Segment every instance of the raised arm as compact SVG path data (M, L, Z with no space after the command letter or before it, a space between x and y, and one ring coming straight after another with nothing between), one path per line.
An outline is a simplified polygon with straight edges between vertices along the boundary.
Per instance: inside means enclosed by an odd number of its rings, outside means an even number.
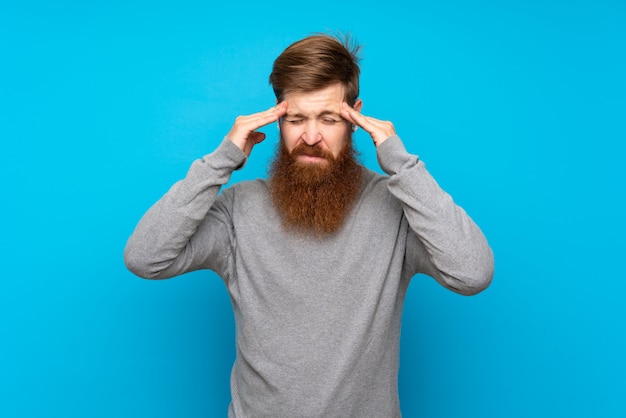
M417 156L408 153L400 139L396 134L392 123L362 115L354 109L344 104L342 114L346 119L362 128L370 134L377 148L377 153L380 166L390 177L388 184L389 191L400 201L409 224L415 235L408 237L417 241L407 245L410 251L407 255L416 272L422 272L433 277L444 286L458 293L469 295L480 292L490 284L494 270L493 254L481 230L460 206L456 205L451 196L443 191Z
M234 170L243 166L253 147L265 138L264 134L255 130L275 121L285 112L286 107L284 103L267 110L251 115L238 117L228 135L214 152L193 163L184 179L174 184L169 191L144 214L128 241L124 251L124 259L129 270L141 277L155 279L168 278L201 268L224 269L225 260L230 248L230 218L227 199L222 197L220 202L216 204L216 198L221 187L228 182Z
M419 245L407 246L414 249L415 256L423 247L428 255L429 263L422 263L422 257L415 261L419 271L430 275L446 287L458 293L472 295L485 289L491 282L494 269L494 261L492 252L481 230L462 208L455 203L450 195L444 191L426 169L424 163L406 151L399 137L395 135L386 140L377 150L378 159L382 169L390 175L388 186L389 190L401 203L410 226L419 241Z

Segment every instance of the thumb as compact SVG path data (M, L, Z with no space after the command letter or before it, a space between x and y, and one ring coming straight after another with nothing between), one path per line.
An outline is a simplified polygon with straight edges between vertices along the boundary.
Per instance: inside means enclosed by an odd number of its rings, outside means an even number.
M257 144L261 142L266 138L266 134L262 132L257 132L255 131L250 134L250 137L254 143L255 144Z

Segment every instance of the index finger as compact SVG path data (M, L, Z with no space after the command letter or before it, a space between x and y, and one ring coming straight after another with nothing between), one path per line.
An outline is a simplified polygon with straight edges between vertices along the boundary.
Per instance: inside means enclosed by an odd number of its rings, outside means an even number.
M369 132L368 127L369 124L368 119L359 112L345 102L342 102L342 106L341 111L342 116L350 122L359 126L365 130Z
M255 121L258 125L256 129L278 120L281 116L285 114L287 109L287 104L284 100L278 104L264 111L251 115L250 116L251 121Z
M395 129L392 123L387 121L383 121L363 115L355 109L349 106L347 103L343 102L342 107L342 116L343 116L352 123L356 124L369 133L377 146L383 142L389 137L395 134Z

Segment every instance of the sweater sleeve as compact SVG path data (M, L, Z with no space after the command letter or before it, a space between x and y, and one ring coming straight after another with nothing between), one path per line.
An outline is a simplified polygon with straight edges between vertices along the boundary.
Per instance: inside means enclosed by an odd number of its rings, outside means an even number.
M226 269L226 260L230 253L230 236L231 226L229 210L224 193L218 197L219 189L229 181L233 171L241 167L246 161L246 155L226 137L214 152L193 162L184 179L179 181L144 214L127 242L124 252L124 260L128 269L140 277L154 279L164 279L202 268L210 268L217 271Z
M416 273L424 273L433 277L442 285L460 294L469 295L475 294L485 289L491 282L494 271L494 260L492 251L480 229L466 213L463 209L454 203L450 195L443 191L426 169L425 165L417 156L409 154L398 136L394 135L382 143L377 150L378 159L381 167L390 177L388 184L389 192L400 201L412 232L407 239L416 241L414 246L406 245L409 249L413 248L412 254L407 254L408 262L415 266Z

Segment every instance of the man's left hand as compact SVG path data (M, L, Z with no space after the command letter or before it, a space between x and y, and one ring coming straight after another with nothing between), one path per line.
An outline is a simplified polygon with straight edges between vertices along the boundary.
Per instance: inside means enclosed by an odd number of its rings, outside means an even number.
M387 121L383 121L363 115L343 101L341 111L341 116L343 117L351 123L360 127L370 134L376 147L377 147L388 138L396 134L395 128L391 122Z

